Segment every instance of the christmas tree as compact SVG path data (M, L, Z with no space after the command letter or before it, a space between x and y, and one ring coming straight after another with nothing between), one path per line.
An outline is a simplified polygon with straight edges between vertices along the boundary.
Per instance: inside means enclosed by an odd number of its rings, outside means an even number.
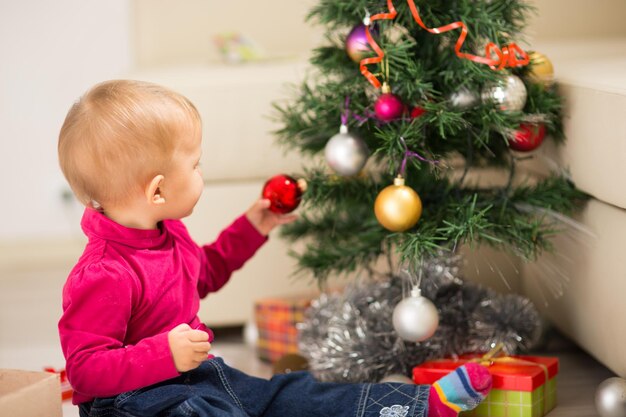
M550 213L570 213L585 196L559 171L520 182L520 162L534 157L545 136L558 143L563 140L561 102L548 58L517 46L531 6L520 0L320 0L308 17L327 27L327 43L314 51L311 61L317 74L299 87L297 96L287 104L277 105L282 126L278 132L281 143L310 156L323 155L324 163L310 162L301 175L309 182L299 220L283 230L286 238L306 240L305 250L296 254L300 266L322 282L328 277L357 271L370 276L381 257L388 260L387 276L396 276L401 269L407 269L409 285L422 288L422 293L437 304L441 323L436 334L415 334L394 317L393 327L380 346L354 354L356 347L349 345L354 357L363 358L385 351L405 365L390 365L374 376L397 370L405 372L408 365L429 356L478 347L482 336L489 347L489 333L477 332L476 305L503 303L493 292L482 289L468 290L459 282L457 269L446 281L441 278L462 245L490 245L532 262L542 251L551 249L549 238L560 230ZM379 302L377 313L384 312L382 326L389 328L395 303L407 295L392 280L384 285L378 282L358 289L353 299L367 299L368 289L377 294L369 299ZM307 336L325 338L332 327L323 313L334 301L319 301L316 320L327 327ZM529 318L526 300L507 301L507 318ZM354 316L344 314L338 329L351 331L367 318L362 309ZM495 169L503 185L484 185L480 177L485 168ZM488 317L497 317L501 310L481 316L483 327ZM383 334L372 325L363 324L373 334ZM362 343L366 338L354 338L347 343ZM502 332L510 331L510 323L501 325ZM371 379L371 373L356 379ZM391 301L386 308L379 303Z

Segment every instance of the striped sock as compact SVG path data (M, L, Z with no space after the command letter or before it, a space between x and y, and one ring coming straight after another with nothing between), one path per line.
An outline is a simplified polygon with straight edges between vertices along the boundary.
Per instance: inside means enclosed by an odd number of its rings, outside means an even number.
M457 416L459 412L473 409L484 399L491 389L492 379L488 370L484 367L476 363L468 363L458 368L440 379L431 386L430 390L428 412L428 417L453 417Z

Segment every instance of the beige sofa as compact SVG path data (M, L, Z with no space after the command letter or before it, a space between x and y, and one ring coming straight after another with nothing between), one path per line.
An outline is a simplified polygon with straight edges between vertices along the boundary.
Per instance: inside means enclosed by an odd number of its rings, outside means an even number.
M626 84L626 36L621 38L546 44L538 46L553 60L566 104L565 130L568 140L565 146L556 149L547 147L543 150L546 160L568 170L577 186L594 197L577 218L580 224L566 227L566 233L561 234L556 241L556 255L545 256L537 264L524 266L523 284L527 293L555 325L601 362L622 377L626 377L626 326L623 321L626 316L626 257L624 250L626 231ZM562 286L563 295L559 298L552 297L542 278Z

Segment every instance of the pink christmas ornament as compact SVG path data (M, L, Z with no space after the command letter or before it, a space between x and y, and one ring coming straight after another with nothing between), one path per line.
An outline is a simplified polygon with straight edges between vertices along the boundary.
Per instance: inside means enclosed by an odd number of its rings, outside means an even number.
M405 110L405 106L400 97L392 93L389 85L385 83L382 87L383 94L378 98L375 104L375 113L378 119L382 121L390 121L401 117Z
M375 56L375 54L368 43L366 35L366 28L365 24L356 25L347 36L346 41L346 51L348 55L354 62L358 63L365 58ZM378 33L376 27L371 27L370 30L372 36L376 37Z

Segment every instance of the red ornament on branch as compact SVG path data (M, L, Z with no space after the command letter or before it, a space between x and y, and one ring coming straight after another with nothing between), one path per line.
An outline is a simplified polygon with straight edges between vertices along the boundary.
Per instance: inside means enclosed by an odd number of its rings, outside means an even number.
M532 151L540 146L545 136L545 126L541 124L522 123L519 128L509 140L509 147L514 150L524 152Z
M263 198L269 199L271 202L269 209L274 212L283 214L288 213L296 209L300 203L302 195L306 189L306 181L303 179L296 180L288 175L280 174L269 179L264 185L262 193Z
M410 112L410 118L413 119L417 118L423 115L426 111L425 109L419 106L414 106Z

